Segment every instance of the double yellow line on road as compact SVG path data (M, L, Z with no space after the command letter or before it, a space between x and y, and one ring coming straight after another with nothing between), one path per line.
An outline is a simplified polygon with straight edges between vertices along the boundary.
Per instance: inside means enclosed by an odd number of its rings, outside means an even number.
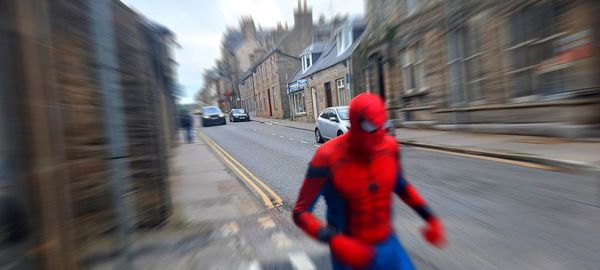
M282 201L281 197L254 175L234 158L209 137L202 132L198 132L198 134L228 166L232 170L259 195L265 205L270 209L282 205Z

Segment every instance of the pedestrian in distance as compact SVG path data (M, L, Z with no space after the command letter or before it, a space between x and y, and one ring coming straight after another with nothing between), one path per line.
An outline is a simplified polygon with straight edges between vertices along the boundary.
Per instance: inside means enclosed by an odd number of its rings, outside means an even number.
M189 113L188 113L184 111L180 115L180 125L183 130L184 130L185 134L185 139L187 143L193 143L193 120Z
M393 231L392 220L392 200L394 193L417 212L427 225L421 230L424 238L434 246L441 247L445 244L445 235L442 223L430 209L414 187L405 178L401 165L400 150L396 140L385 132L386 112L383 100L378 95L363 93L351 100L349 111L351 127L348 132L327 142L319 148L311 160L293 212L294 222L312 238L329 245L331 252L332 264L334 270L361 269L402 270L414 268L410 259ZM313 207L322 194L327 206L326 225L312 214Z

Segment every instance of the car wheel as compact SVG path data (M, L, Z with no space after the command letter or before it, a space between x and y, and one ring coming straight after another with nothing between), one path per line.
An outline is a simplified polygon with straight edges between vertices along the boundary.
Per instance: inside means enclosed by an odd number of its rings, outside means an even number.
M337 133L337 136L340 136L344 134L340 129Z
M315 139L317 143L323 143L324 141L318 128L316 129L315 130Z

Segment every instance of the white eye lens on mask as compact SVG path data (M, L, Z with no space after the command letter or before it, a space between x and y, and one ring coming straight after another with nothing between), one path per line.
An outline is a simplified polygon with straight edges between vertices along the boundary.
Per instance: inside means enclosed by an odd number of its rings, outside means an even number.
M367 120L362 120L360 123L361 129L366 132L368 133L372 133L378 130L379 128L374 124Z

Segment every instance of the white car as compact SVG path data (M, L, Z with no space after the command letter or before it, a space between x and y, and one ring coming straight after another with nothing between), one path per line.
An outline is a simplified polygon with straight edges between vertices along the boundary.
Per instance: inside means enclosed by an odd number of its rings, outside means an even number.
M316 142L321 144L325 141L341 135L347 132L351 128L349 117L349 106L339 106L337 107L330 107L323 110L317 119L314 133ZM391 121L389 119L384 126L389 135L395 137L395 130Z
M323 110L319 116L316 122L315 135L315 139L317 143L321 143L325 141L341 135L348 131L350 127L349 115L348 106L340 106L338 107L330 107Z

